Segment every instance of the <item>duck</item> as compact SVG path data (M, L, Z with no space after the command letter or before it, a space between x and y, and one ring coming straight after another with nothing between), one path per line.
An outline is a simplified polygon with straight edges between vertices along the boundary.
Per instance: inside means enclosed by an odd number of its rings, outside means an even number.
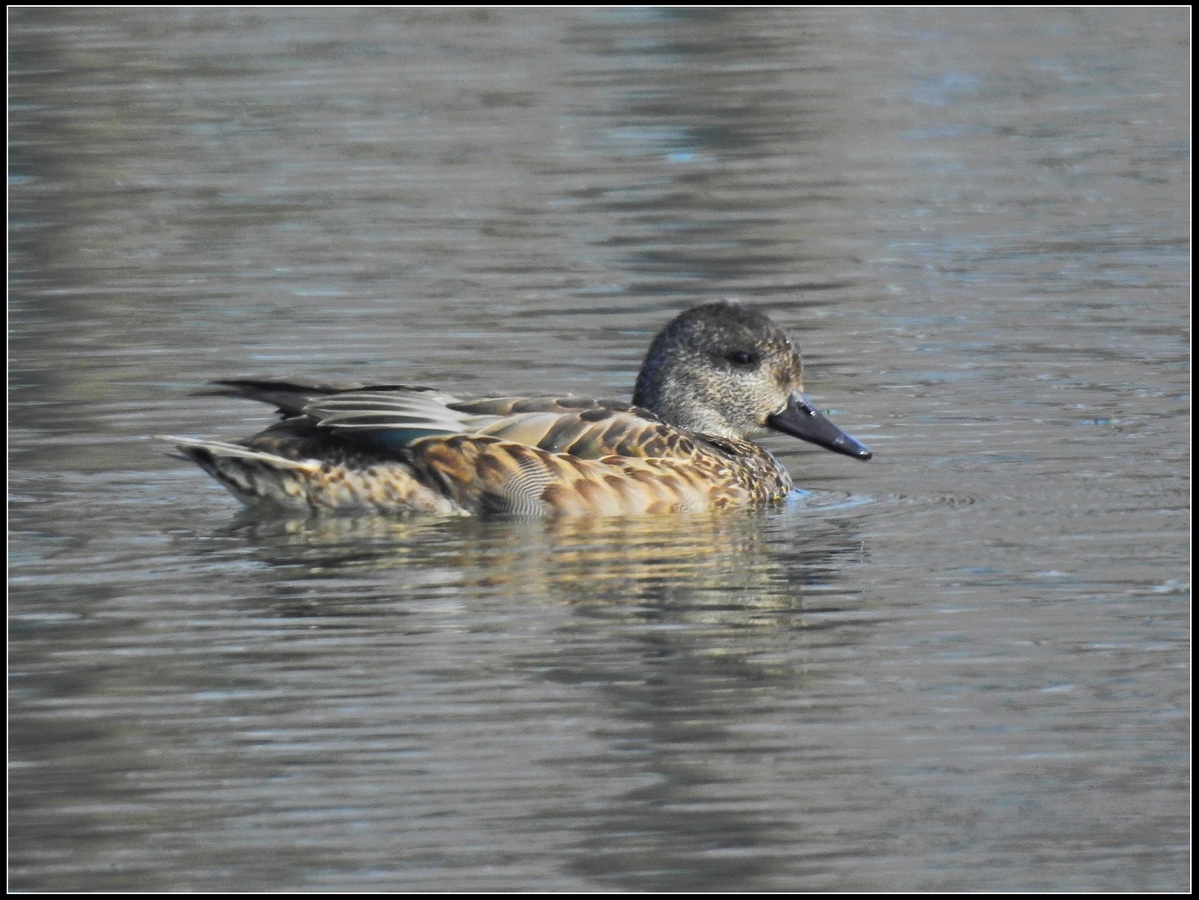
M767 315L733 300L694 306L675 317L654 338L636 380L631 402L550 396L465 399L428 387L393 384L330 384L261 378L216 380L206 393L244 398L274 405L281 419L255 436L234 442L168 436L184 459L192 460L246 505L303 514L344 513L400 515L545 517L673 514L778 503L794 489L790 473L771 453L748 438L761 431L779 432L859 460L870 460L872 452L822 414L803 393L801 356L797 348Z

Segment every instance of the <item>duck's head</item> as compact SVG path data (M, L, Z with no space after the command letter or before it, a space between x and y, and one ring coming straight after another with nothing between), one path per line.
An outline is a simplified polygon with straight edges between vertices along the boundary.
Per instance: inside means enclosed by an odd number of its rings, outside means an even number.
M742 438L765 427L782 432L862 460L871 459L871 451L828 420L802 394L802 360L784 333L768 317L730 300L694 307L672 320L655 338L637 379L633 401L676 427L717 437Z

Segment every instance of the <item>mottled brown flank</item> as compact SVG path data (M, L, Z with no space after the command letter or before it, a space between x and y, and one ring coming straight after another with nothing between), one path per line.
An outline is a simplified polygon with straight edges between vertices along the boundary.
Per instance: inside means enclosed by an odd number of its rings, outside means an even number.
M481 454L475 462L475 477L482 483L500 484L509 477L509 468L496 456L488 454Z
M441 513L508 510L532 515L539 507L554 515L665 513L682 509L722 508L779 499L790 489L790 480L772 456L752 443L726 439L703 445L669 428L623 415L605 412L597 425L570 413L552 427L546 443L555 440L554 433L575 436L587 445L577 454L559 453L493 437L454 435L443 438L423 438L409 447L410 460L381 460L379 454L339 446L333 454L346 464L324 461L317 467L309 460L260 463L220 464L214 453L198 450L192 455L235 494L272 498L283 505L330 509L354 508ZM269 443L278 444L278 434Z
M524 468L531 465L542 465L542 459L533 448L509 442L493 446L494 452L506 454L518 467Z
M652 503L647 509L647 513L653 515L665 515L677 513L679 510L679 503L666 500L660 500Z
M637 498L633 490L633 483L627 478L623 478L615 474L610 473L603 476L604 482L615 495L617 495L624 504L630 507L637 503Z
M567 486L560 483L556 483L548 486L544 491L542 495L543 501L547 503L551 509L557 510L561 508L570 497Z
M588 504L594 504L598 499L598 489L594 484L582 478L574 480L570 485L574 494L581 498Z
M443 489L451 489L454 485L470 479L470 471L466 468L467 464L458 446L459 441L455 439L440 441L426 439L413 448L418 452L413 461L418 465L420 471L430 474Z
M649 489L656 492L661 486L657 473L650 469L646 468L634 468L627 470L628 476L635 482L639 484L643 489Z

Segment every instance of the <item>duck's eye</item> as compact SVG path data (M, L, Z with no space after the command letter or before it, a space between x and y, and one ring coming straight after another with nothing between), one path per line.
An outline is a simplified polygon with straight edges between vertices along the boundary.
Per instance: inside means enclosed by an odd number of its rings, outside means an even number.
M754 364L758 361L756 355L750 352L742 350L728 352L725 356L725 359L732 364L739 366L746 366Z

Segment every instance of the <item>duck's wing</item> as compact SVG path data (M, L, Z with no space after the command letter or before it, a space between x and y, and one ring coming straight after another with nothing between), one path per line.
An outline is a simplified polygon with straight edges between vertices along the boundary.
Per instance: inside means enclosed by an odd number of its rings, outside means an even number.
M302 414L313 426L351 442L390 454L402 454L415 442L423 438L476 434L494 418L461 410L452 405L458 402L454 396L426 389L392 389L378 388L364 391L348 391L319 397L303 406Z
M242 379L225 379L212 382L210 388L196 393L202 396L230 396L253 400L275 406L279 412L286 416L300 416L309 404L321 399L349 393L377 394L395 392L416 393L439 397L444 402L455 401L454 397L424 386L392 384L342 383L337 384L264 378L246 378Z
M493 439L579 459L601 459L607 457L692 459L698 453L697 438L659 421L652 413L626 403L565 397L518 397L461 400L431 391L378 391L331 394L305 405L303 412L318 428L327 429L341 437L390 453L413 452L412 444L423 438L462 436Z

